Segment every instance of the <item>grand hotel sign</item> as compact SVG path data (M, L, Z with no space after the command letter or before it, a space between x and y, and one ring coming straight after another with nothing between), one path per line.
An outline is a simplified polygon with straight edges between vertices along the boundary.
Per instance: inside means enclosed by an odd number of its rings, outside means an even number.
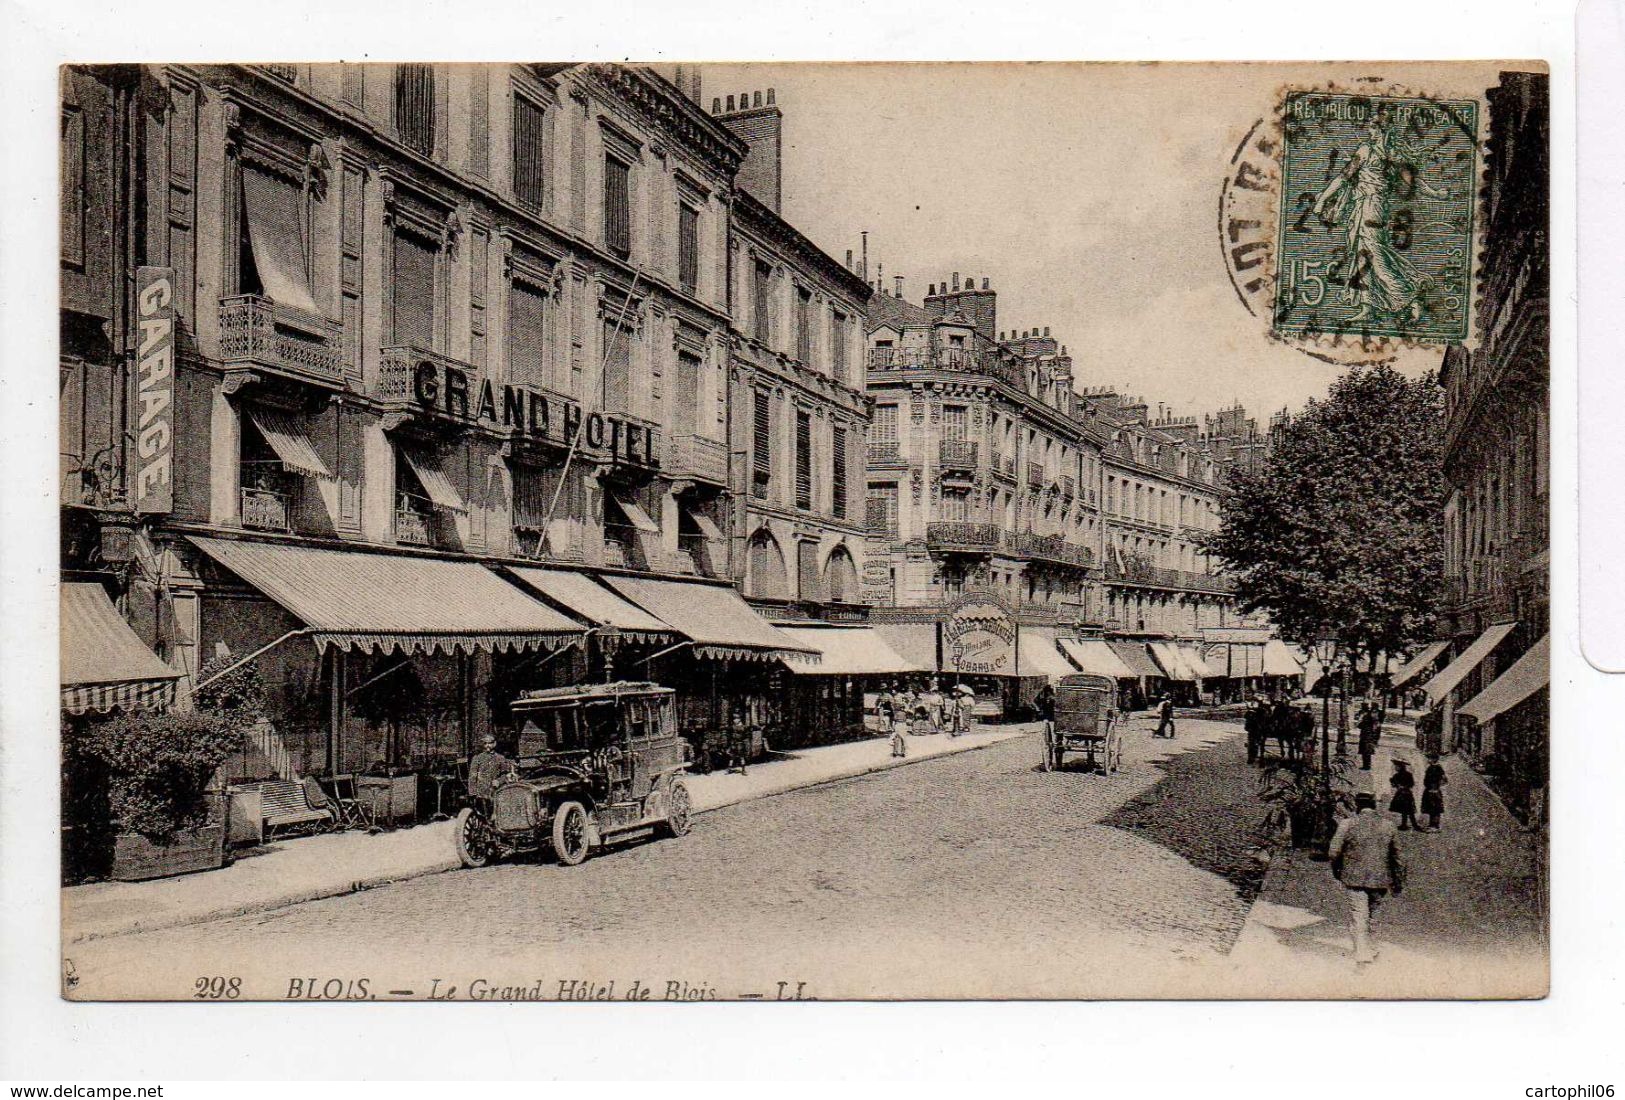
M425 358L412 365L412 398L424 411L469 423L482 423L516 432L535 440L566 446L579 437L581 446L593 451L606 452L623 463L649 467L660 466L654 427L628 418L596 411L585 412L577 401L525 385L503 384L499 387L484 377L474 386L467 372L456 367Z

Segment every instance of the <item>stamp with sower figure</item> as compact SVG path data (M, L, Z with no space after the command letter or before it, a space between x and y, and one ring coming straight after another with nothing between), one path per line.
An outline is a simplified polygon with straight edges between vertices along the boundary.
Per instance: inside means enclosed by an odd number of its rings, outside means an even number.
M1444 344L1465 342L1469 331L1477 162L1478 105L1475 101L1377 96L1336 92L1299 92L1288 95L1282 110L1276 283L1272 327L1278 335L1342 334Z

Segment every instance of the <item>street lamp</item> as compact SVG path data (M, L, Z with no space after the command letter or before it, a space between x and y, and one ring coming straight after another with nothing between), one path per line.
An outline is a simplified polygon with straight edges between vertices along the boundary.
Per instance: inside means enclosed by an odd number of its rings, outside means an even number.
M964 643L955 641L950 648L950 653L954 663L955 677L955 686L957 687L961 681L961 663L965 650Z
M1329 707L1332 679L1332 666L1337 656L1339 646L1335 637L1323 636L1317 641L1315 653L1321 667L1321 674L1320 692L1323 706L1322 713L1322 762L1323 782L1329 785L1330 742L1330 711Z

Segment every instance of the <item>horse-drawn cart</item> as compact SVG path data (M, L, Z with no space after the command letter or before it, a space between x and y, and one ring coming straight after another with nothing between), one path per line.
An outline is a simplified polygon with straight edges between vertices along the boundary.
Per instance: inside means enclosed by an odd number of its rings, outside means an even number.
M1114 703L1116 685L1111 678L1086 674L1077 674L1061 678L1056 689L1054 719L1046 724L1044 770L1049 771L1062 769L1067 753L1084 754L1086 770L1108 773L1117 770L1121 762L1121 726Z

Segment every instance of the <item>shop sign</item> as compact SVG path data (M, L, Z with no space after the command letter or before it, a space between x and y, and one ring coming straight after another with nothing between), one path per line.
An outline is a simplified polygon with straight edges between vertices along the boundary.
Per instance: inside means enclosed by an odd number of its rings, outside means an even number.
M138 332L135 407L135 450L134 505L136 513L169 513L173 507L174 343L173 268L141 267L137 269Z
M426 359L416 364L413 373L413 397L427 411L466 421L479 422L522 433L536 439L567 446L579 436L579 445L594 451L606 451L622 463L650 467L659 467L653 427L601 412L584 413L578 402L525 385L507 384L495 387L489 379L480 379L476 387L467 373L455 367Z
M943 664L946 671L986 675L1013 675L1015 671L1015 648L1016 630L1013 618L1001 602L985 597L968 597L946 612L942 627Z

